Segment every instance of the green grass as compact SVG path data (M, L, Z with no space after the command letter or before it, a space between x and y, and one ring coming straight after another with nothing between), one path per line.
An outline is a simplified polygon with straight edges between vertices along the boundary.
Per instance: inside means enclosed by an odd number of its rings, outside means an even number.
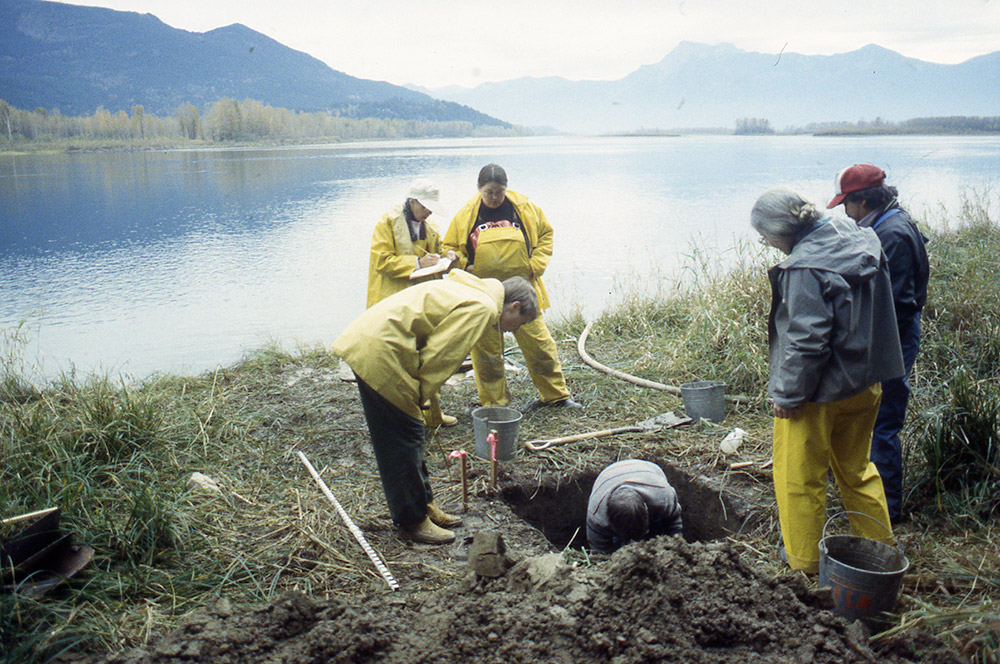
M0 380L0 517L59 505L65 528L98 551L93 561L79 577L40 600L0 594L0 664L50 661L65 649L112 650L139 643L222 594L233 600L261 600L288 588L322 594L353 593L371 583L370 563L307 483L288 451L296 448L322 459L330 445L355 445L364 430L353 389L330 381L338 361L322 349L301 348L294 355L266 347L235 366L195 377L161 376L128 388L106 377L62 378L49 385L36 386L20 357L25 333L3 330ZM984 598L997 591L996 468L997 387L1000 372L1000 229L992 196L971 194L961 209L929 231L932 277L921 352L914 370L910 416L905 430L908 506L929 520L912 554L920 585L904 621L936 632L983 663L997 632L977 616L997 614ZM673 385L700 379L725 380L728 394L747 394L750 402L728 423L751 431L747 447L768 455L766 320L771 296L765 270L780 257L755 245L743 245L720 261L694 250L680 279L658 278L656 290L623 287L619 301L595 321L588 348L599 361L636 376ZM554 437L610 422L629 424L680 405L676 397L645 390L581 366L572 344L586 323L578 313L551 324L577 397L589 405L578 421L565 415L526 419L520 432L525 439ZM349 513L360 515L383 502L373 468L329 467L323 471L349 490L338 496ZM683 457L699 449L714 450L716 429L707 428L657 441L659 455ZM538 455L548 470L569 471L587 463L586 447L567 448ZM194 470L211 475L224 489L220 495L189 490L186 480ZM436 439L427 450L437 457L459 441ZM362 516L361 527L378 534L381 516ZM953 584L945 595L924 576Z
M730 266L724 273L712 267L717 262L700 250L689 255L683 277L675 281L664 281L661 291L651 295L640 291L626 291L612 309L599 318L595 326L595 336L604 336L602 343L614 343L616 352L627 353L629 348L642 347L643 353L635 358L627 373L676 386L692 380L724 380L729 394L744 393L763 398L762 387L767 381L767 317L771 293L765 270L775 257L755 244L741 243L723 261Z

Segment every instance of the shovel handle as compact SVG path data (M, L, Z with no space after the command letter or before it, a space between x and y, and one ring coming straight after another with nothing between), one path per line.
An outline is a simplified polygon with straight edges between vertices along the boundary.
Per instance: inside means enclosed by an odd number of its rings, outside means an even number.
M647 427L633 426L625 426L616 428L603 430L547 440L540 440L526 441L523 446L532 451L540 451L556 445L588 439L631 432L647 431Z

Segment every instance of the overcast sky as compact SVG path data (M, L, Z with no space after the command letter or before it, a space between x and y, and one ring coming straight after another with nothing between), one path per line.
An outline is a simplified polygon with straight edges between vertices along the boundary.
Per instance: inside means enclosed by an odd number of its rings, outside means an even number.
M235 23L243 24L297 50L303 51L352 76L435 88L451 85L474 86L480 83L529 76L558 76L573 79L619 79L642 65L656 63L683 40L709 44L728 42L744 50L772 53L830 54L848 52L874 42L908 57L939 63L955 63L1000 50L1000 0L633 0L509 0L501 2L470 0L73 0L77 4L153 14L172 27L201 32Z

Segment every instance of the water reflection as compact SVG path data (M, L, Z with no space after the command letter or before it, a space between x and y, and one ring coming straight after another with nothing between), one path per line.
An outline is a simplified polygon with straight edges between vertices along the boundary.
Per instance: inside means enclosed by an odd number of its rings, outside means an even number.
M582 308L587 316L597 315L626 288L651 288L659 278L676 278L685 256L699 246L723 265L741 238L748 237L747 212L760 191L779 183L790 184L821 203L830 198L833 175L842 166L866 160L884 166L916 215L940 205L956 210L964 187L995 183L1000 141L991 138L823 139L808 137L682 137L678 138L554 138L426 141L269 149L0 156L0 326L8 328L28 319L34 338L30 351L48 374L74 366L88 372L98 368L142 376L154 371L198 372L235 361L245 351L274 339L286 345L329 343L363 308L372 226L418 174L437 180L452 211L474 194L476 173L486 162L498 162L509 172L511 188L528 195L545 210L556 231L556 253L546 275L556 314Z

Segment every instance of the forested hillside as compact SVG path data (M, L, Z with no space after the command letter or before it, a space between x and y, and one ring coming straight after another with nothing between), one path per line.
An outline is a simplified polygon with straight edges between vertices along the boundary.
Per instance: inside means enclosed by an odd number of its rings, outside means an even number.
M88 115L102 108L114 115L141 106L146 112L168 117L184 104L191 104L204 113L222 98L258 100L263 105L307 113L322 113L349 118L370 117L422 122L462 122L477 126L510 127L507 123L463 105L445 101L389 83L355 78L238 23L204 33L193 33L168 26L152 15L34 0L3 0L0 4L0 97L17 108L58 110L66 115Z
M240 101L225 97L210 105L203 115L194 104L183 103L173 115L161 116L147 113L142 105L113 113L102 107L90 116L67 116L58 111L39 108L32 111L15 108L0 98L0 147L15 148L56 142L67 147L124 144L138 146L175 145L179 143L286 142L332 141L429 137L496 136L518 135L520 131L512 126L478 125L464 121L424 121L369 117L345 117L322 112L306 113L273 107L251 99Z

